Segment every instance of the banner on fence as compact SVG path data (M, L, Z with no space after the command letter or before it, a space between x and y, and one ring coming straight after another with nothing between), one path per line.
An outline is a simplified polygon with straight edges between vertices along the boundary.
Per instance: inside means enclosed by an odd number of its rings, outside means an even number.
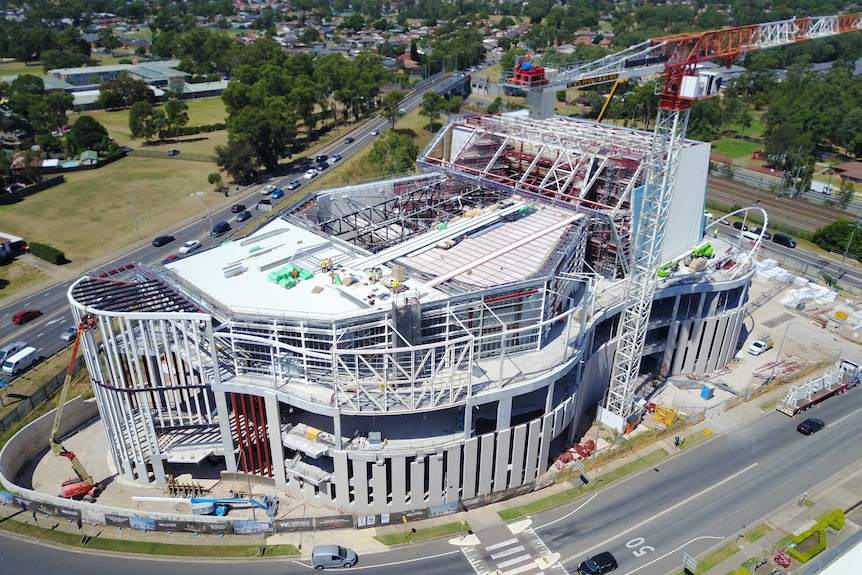
M462 500L461 504L468 510L507 500L516 497L532 492L535 487L535 482L530 482L520 486L487 494L472 498Z
M268 534L273 532L273 527L272 522L268 521L238 520L240 521L233 521L233 532L240 535L261 535Z
M307 531L313 530L314 526L313 518L299 517L301 518L291 518L281 519L273 521L274 529L276 533L286 532Z
M353 528L353 517L349 515L340 515L338 516L334 516L318 517L314 518L314 529L319 530L342 529Z

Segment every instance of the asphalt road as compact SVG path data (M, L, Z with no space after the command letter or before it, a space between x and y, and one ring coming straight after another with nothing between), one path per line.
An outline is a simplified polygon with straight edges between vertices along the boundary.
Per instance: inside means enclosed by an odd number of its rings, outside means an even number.
M630 477L533 518L533 527L552 551L561 553L563 565L572 573L583 558L602 550L612 551L620 563L619 575L669 573L680 568L683 552L694 556L754 525L776 509L845 469L847 463L862 460L862 442L856 441L862 431L862 387L824 402L814 413L828 424L824 430L806 437L795 430L798 421L772 410L745 426L717 436L700 445L684 451ZM113 571L121 561L123 574L200 573L203 562L208 575L234 575L239 564L247 574L307 573L309 563L290 559L223 560L215 562L107 556L50 548L0 535L0 565L4 574L14 575L38 572L84 575ZM408 570L414 575L471 572L471 568L459 550L442 540L364 556L353 570L381 574ZM601 482L600 470L591 480Z

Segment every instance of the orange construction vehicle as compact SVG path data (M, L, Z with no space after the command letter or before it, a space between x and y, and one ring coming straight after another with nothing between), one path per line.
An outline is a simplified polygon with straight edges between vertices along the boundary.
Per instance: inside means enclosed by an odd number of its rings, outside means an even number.
M68 498L80 498L89 502L95 501L96 497L102 489L101 485L96 483L74 453L64 448L58 439L57 435L70 384L82 338L84 333L96 327L96 319L90 316L84 316L77 326L77 332L68 369L64 381L49 440L52 451L55 455L69 459L76 476L63 481L61 487L61 496Z

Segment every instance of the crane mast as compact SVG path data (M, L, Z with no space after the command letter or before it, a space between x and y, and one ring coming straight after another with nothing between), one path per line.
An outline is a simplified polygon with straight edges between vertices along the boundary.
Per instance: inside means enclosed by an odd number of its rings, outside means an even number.
M658 280L657 274L664 240L668 210L686 134L691 102L715 96L721 86L721 79L713 73L698 73L697 66L702 61L721 60L729 64L747 52L862 30L862 13L799 18L774 22L656 38L591 63L574 65L560 70L545 69L526 58L517 61L514 73L504 79L504 85L519 89L526 89L532 117L545 118L553 114L553 96L556 91L565 88L583 87L662 72L663 79L655 130L648 158L644 185L639 196L631 201L634 208L630 273L626 282L625 305L618 328L618 339L606 403L600 417L603 423L621 432L634 411L634 399L651 307Z

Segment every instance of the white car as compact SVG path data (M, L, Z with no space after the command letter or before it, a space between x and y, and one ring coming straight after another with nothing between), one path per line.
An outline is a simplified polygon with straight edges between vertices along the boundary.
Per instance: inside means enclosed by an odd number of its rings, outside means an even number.
M274 185L265 185L259 192L263 195L270 195L274 190L275 192L276 186Z
M191 240L186 242L183 246L178 249L179 253L186 254L190 253L201 246L200 241L196 240Z
M377 136L380 133L378 129L375 129L371 131L371 135L373 136Z
M73 341L77 335L77 331L75 326L69 326L62 333L60 337L62 341L68 342Z
M314 169L310 169L305 172L304 178L309 180L314 178L318 176L318 171Z

